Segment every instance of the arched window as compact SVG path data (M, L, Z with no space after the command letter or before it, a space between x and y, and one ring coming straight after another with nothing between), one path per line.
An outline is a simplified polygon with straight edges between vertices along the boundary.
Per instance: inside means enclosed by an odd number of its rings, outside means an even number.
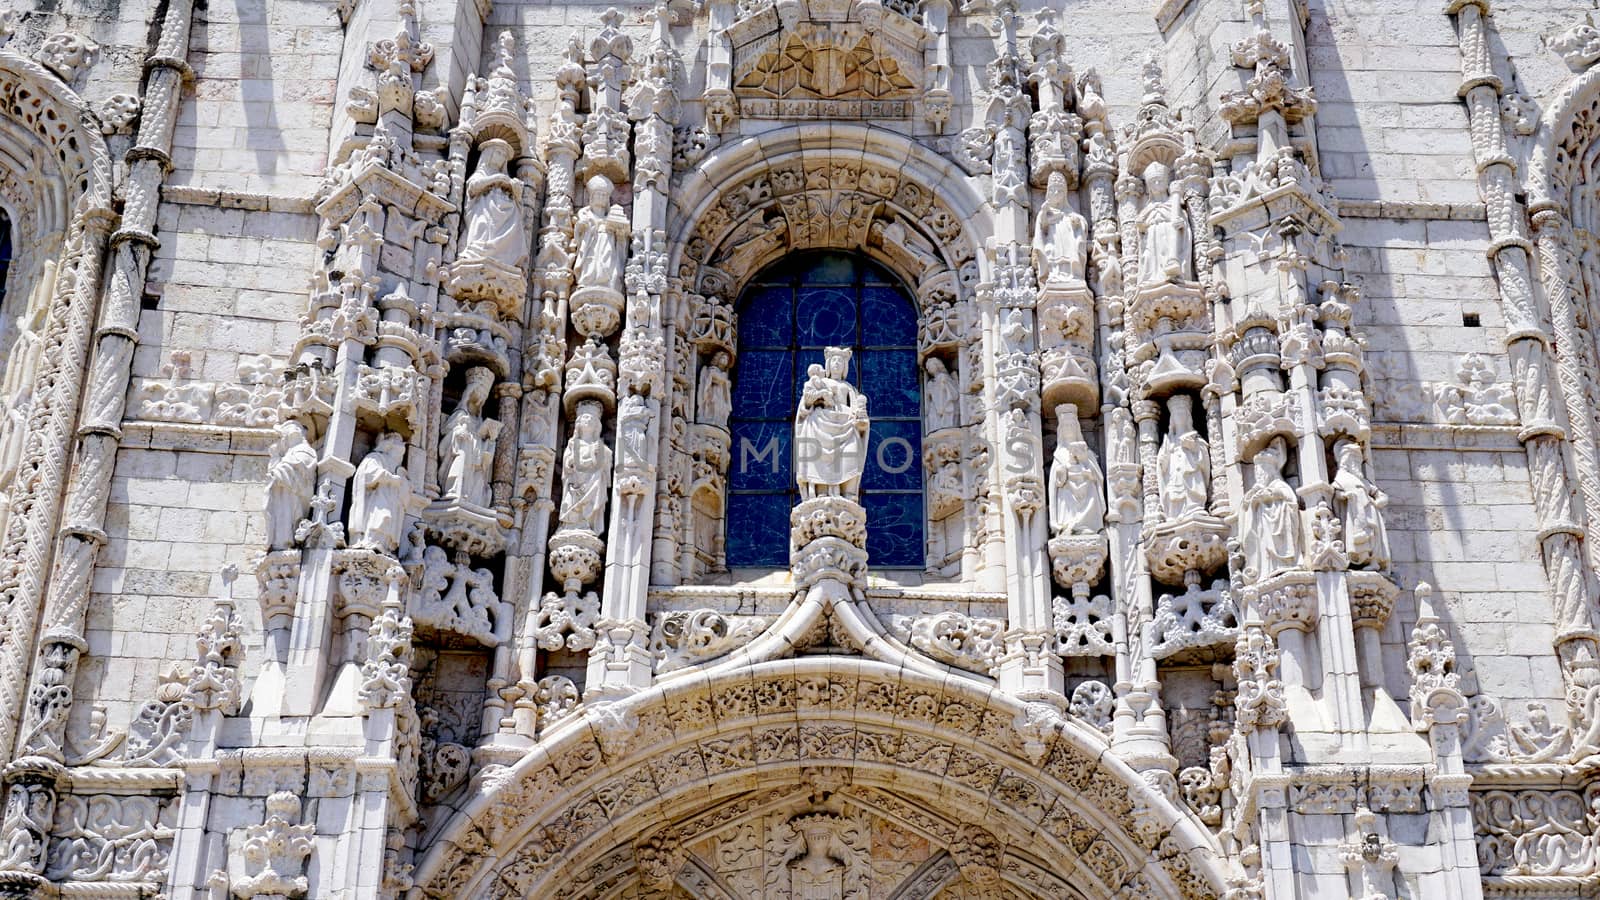
M733 379L730 462L725 551L729 567L786 566L789 561L789 511L797 501L792 458L793 417L809 365L822 362L825 346L845 346L853 349L849 379L866 394L871 425L866 468L862 481L862 502L868 514L868 556L873 567L922 567L924 563L924 513L921 453L921 401L917 351L917 310L906 291L887 270L861 257L839 252L810 252L790 256L755 276L738 304L739 350Z

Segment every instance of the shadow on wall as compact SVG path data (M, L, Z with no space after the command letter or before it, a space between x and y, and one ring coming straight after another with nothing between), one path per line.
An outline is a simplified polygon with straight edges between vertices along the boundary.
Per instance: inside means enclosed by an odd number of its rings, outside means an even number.
M1422 489L1405 448L1373 448L1375 475L1381 487L1398 500L1385 511L1401 594L1383 632L1385 687L1402 707L1407 703L1411 680L1406 668L1406 646L1417 617L1414 587L1424 581L1436 586L1434 609L1454 640L1458 668L1469 696L1477 690L1474 661L1453 617L1455 591L1438 587L1453 581L1447 576L1441 579L1426 548L1418 548L1409 537L1441 532L1460 534L1467 528L1463 510L1474 501L1460 482L1440 480L1426 483L1436 496L1416 495ZM1340 42L1355 39L1343 22L1346 15L1339 0L1308 0L1306 35L1308 78L1321 101L1316 120L1321 177L1336 183L1340 196L1346 199L1378 200L1382 189L1365 128L1357 121L1357 89L1352 85ZM1374 322L1401 322L1405 279L1391 268L1397 254L1379 246L1347 245L1346 278L1361 288L1362 302L1356 312L1356 326L1370 332ZM1421 383L1415 355L1430 348L1418 343L1419 328L1387 327L1381 349L1368 355L1369 368L1382 368L1384 377L1403 383ZM1377 461L1392 453L1406 456L1406 474L1400 481L1386 476ZM1427 242L1425 223L1412 221L1420 246ZM1460 126L1466 128L1464 109Z

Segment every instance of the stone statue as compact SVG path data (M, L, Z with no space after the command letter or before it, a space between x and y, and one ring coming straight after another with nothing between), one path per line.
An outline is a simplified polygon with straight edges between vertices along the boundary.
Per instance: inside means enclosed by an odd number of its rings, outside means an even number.
M458 259L463 262L487 262L510 268L520 268L525 264L528 250L522 219L521 182L507 174L506 168L513 155L512 145L501 139L491 139L482 145L476 171L466 183L465 235Z
M455 410L444 423L439 446L439 481L442 498L459 500L463 503L487 508L492 502L492 469L497 439L501 426L499 421L483 418L483 412L494 378L492 371L483 367L474 367L468 370L464 390Z
M1388 504L1387 496L1367 480L1364 474L1362 447L1354 441L1345 439L1335 445L1336 472L1332 480L1336 495L1340 501L1342 509L1343 540L1351 565L1383 569L1390 563L1389 547L1382 511Z
M406 447L402 436L393 432L385 432L357 468L353 480L349 524L351 545L384 553L396 553L400 543L408 490L406 476L402 463Z
M1050 468L1048 496L1050 529L1053 536L1080 534L1097 534L1103 529L1106 510L1103 473L1091 449L1083 438L1075 404L1063 404L1057 407L1058 434L1056 447Z
M828 347L825 351L825 365L810 365L795 420L794 443L795 477L803 499L811 499L820 496L842 496L855 500L859 494L859 484L865 465L869 422L865 397L846 380L851 353L848 348Z
M1165 518L1169 521L1205 513L1210 481L1210 460L1208 443L1195 430L1192 420L1192 397L1180 393L1168 399L1169 417L1168 434L1158 454L1159 493Z
M1037 215L1033 243L1034 262L1042 286L1084 284L1087 260L1088 232L1086 220L1071 208L1065 174L1053 170L1048 180L1045 200Z
M713 356L712 360L701 369L696 402L697 422L726 430L731 412L731 383L728 372L730 361L728 353L719 351Z
M1161 162L1151 162L1144 173L1148 204L1138 217L1137 227L1141 236L1140 285L1149 285L1192 279L1191 242L1187 220L1179 197L1170 194L1170 170Z
M604 532L608 482L614 456L601 437L600 404L595 401L580 403L573 434L563 453L562 468L563 488L559 516L560 526L582 530L598 535Z
M620 299L621 295L630 224L619 205L610 204L613 188L612 182L605 175L596 175L587 182L588 204L578 212L575 230L577 253L576 289L602 292Z
M303 425L293 420L280 424L277 429L279 438L273 447L268 467L267 504L268 548L272 550L286 549L294 545L297 526L308 510L315 491L317 463L317 454L308 441Z
M649 412L647 400L639 394L629 394L621 400L618 416L618 448L622 454L623 466L643 466L648 464L648 440Z
M957 426L959 409L956 384L943 362L939 358L931 356L925 361L925 369L928 375L925 391L925 400L927 412L927 428L930 433Z
M1253 484L1244 494L1241 512L1246 566L1256 570L1257 578L1264 578L1299 565L1301 525L1298 496L1283 478L1282 469L1288 459L1284 439L1278 436L1257 452L1253 461Z

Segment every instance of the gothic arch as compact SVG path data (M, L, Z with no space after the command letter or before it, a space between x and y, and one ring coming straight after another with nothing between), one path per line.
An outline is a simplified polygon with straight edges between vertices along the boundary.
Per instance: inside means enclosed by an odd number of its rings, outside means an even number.
M1554 341L1551 351L1579 486L1588 510L1600 508L1600 388L1593 378L1600 355L1595 324L1600 313L1600 178L1600 159L1600 69L1591 69L1571 79L1550 104L1540 124L1524 183L1529 197L1528 209L1537 268L1532 277L1543 291ZM1491 228L1512 235L1528 235L1527 222L1506 220L1518 213L1513 204L1503 209L1490 206ZM1511 285L1507 297L1527 296L1530 309L1514 318L1536 321L1538 313L1531 305L1533 285ZM1523 409L1524 422L1551 415L1553 409ZM1589 565L1600 568L1600 546L1588 541ZM1587 200L1580 195L1584 182L1591 186Z
M917 306L919 365L936 355L965 390L979 390L983 376L976 351L982 338L973 298L990 265L982 253L982 238L992 232L992 210L960 167L922 144L879 127L833 123L795 125L724 143L675 183L663 239L666 271L674 274L685 301L674 305L677 329L692 350L679 360L682 383L698 385L704 365L722 353L736 359L734 303L753 274L780 258L795 251L829 249L859 252L888 268L909 289ZM697 558L682 551L690 535L715 534L705 545L714 546L725 524L722 512L729 452L726 431L695 425L693 478L680 478L690 489L661 494L657 520L678 536L680 554L690 560L678 567L688 579L704 573ZM940 518L927 517L927 527L942 537L941 548L962 547L978 527L980 502L974 486L942 493ZM929 570L945 575L966 564L958 549L928 556ZM935 456L943 469L957 470L960 454Z
M510 768L488 771L475 798L426 838L431 849L418 868L412 897L603 896L637 880L659 886L705 878L685 846L762 809L803 810L799 815L837 813L838 803L864 806L943 846L924 861L931 868L947 853L971 886L1003 880L1021 896L1070 896L1057 885L1072 884L1087 897L1220 897L1220 854L1204 830L1112 754L1101 736L1048 710L965 680L946 679L861 658L809 657L677 681L604 706L589 708L554 727L538 746ZM971 811L965 822L950 817L957 809ZM953 873L939 888L958 882Z
M669 221L669 270L678 273L686 291L732 303L748 277L788 252L811 249L860 250L888 267L912 288L923 305L968 298L980 274L978 235L988 233L989 210L958 166L908 138L881 128L838 124L798 125L748 137L718 147L675 188Z
M9 342L27 340L35 349L27 372L9 374L8 383L32 385L25 408L12 409L14 396L3 397L6 416L25 422L15 470L0 492L7 495L0 555L0 686L0 747L10 748L17 722L28 657L32 650L69 464L110 233L117 218L112 206L113 166L99 124L82 98L52 72L11 52L0 52L0 199L13 213L13 239L19 250L9 287L22 303L31 299L38 311L25 334L4 334ZM158 199L129 189L126 205L154 204ZM149 243L149 235L127 235Z

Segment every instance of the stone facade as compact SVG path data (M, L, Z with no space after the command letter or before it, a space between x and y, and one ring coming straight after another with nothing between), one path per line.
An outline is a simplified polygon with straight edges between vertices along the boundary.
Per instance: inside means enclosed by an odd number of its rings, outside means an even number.
M247 3L64 0L0 13L0 198L10 250L0 308L0 896L135 898L1227 898L1588 897L1600 889L1600 558L1586 520L1600 493L1600 31L1582 0L1073 0L662 0L653 7L501 0L269 0Z

